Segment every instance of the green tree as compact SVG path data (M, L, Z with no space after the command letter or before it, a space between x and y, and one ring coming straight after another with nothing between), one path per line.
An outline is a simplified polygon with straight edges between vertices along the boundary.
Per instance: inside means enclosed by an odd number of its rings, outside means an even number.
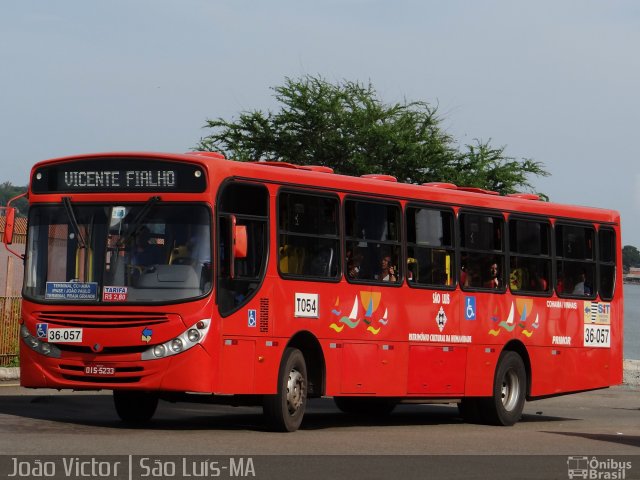
M0 206L6 206L9 200L27 191L27 187L21 187L12 185L11 182L6 182L0 183ZM25 197L13 202L12 206L16 208L16 214L19 216L26 216L28 211L28 202Z
M548 176L548 172L544 171L541 163L528 159L519 160L505 155L505 147L492 147L488 141L484 142L476 140L474 145L466 145L464 150L458 156L457 160L447 167L446 178L450 178L452 183L486 189L506 194L527 191L533 191L534 187L529 181L529 175ZM542 198L549 199L544 193L538 193Z
M640 253L636 247L627 245L622 248L622 261L624 270L628 271L630 267L640 267Z
M408 101L387 105L380 100L373 86L350 81L332 84L320 77L306 76L299 79L286 78L284 84L273 88L280 108L277 112L249 111L242 112L237 119L227 120L220 118L208 120L204 128L211 128L211 133L200 141L195 149L221 152L228 157L244 161L264 159L272 159L304 165L323 165L331 167L338 173L357 175L368 173L381 173L393 175L403 182L416 183L443 181L495 190L504 194L533 189L527 178L532 175L548 176L541 163L530 160L518 160L504 155L504 147L494 148L487 142L479 141L460 150L451 136L443 130L435 108L422 101Z

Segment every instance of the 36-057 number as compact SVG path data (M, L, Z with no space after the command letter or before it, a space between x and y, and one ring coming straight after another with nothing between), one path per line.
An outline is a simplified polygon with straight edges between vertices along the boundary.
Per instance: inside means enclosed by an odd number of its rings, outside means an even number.
M53 343L60 342L77 343L82 342L82 329L64 328L48 328L48 341Z
M610 325L584 325L584 346L598 347L605 348L610 348Z

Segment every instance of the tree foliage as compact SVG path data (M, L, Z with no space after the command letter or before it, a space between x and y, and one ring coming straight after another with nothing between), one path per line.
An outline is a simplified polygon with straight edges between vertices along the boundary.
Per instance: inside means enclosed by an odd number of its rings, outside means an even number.
M323 165L331 167L338 173L353 175L369 173L381 173L393 175L403 182L414 183L442 181L495 190L503 194L533 190L528 177L548 175L542 163L527 159L519 160L504 155L505 147L496 148L480 140L461 149L457 147L452 136L443 130L435 108L422 101L408 101L387 105L380 100L373 86L350 81L333 84L320 77L306 76L299 79L286 78L284 84L272 88L280 107L275 113L256 110L242 112L237 119L227 120L220 118L207 120L205 127L211 129L211 133L200 141L195 149L222 152L226 157L244 161L270 159L305 165Z
M6 206L9 200L27 191L27 187L21 187L12 185L11 182L0 183L0 206ZM28 202L26 198L20 198L11 205L16 208L16 214L19 216L26 216L28 211Z
M640 267L640 253L636 247L627 245L622 248L622 261L624 270L628 271L630 267Z

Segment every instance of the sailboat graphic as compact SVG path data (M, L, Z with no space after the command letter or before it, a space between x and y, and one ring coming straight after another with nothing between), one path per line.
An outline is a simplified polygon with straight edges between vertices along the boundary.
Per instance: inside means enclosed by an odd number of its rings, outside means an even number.
M341 317L339 321L342 325L338 325L334 323L329 327L333 329L339 333L345 325L352 329L356 327L360 322L358 318L358 299L356 295L354 302L350 315L347 317L345 316Z
M339 297L337 297L334 305L334 309L332 311L333 314L337 316L338 316L341 314L341 310L338 310L339 302Z
M510 332L514 330L515 326L514 321L514 306L512 301L509 314L507 320L499 323L499 327L501 327ZM493 334L497 336L497 333Z
M348 318L350 320L353 322L357 320L358 314L358 300L357 295L354 299L354 303L352 309L352 310ZM344 316L343 319L340 320L342 321L345 319Z
M335 322L330 324L328 327L339 333L342 332L345 326L354 329L363 321L367 330L375 335L377 335L382 327L376 329L372 324L377 320L382 326L387 325L388 321L388 309L385 308L384 314L381 319L377 313L382 296L380 292L361 291L355 297L349 315L340 317L341 312L346 309L338 307L339 303L337 299L331 314L341 318Z
M381 323L384 325L386 325L388 322L387 318L388 314L388 309L385 309L385 311L383 316L380 320L379 318L379 323Z

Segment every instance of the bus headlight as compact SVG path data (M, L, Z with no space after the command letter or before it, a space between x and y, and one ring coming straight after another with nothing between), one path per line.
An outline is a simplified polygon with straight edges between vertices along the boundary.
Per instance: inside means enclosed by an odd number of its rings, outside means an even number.
M61 350L53 344L46 342L44 342L32 335L30 333L27 327L23 324L20 328L20 335L24 341L27 346L36 352L51 358L61 358Z
M198 321L195 326L191 327L180 335L161 344L156 345L142 352L141 357L142 360L152 360L171 356L185 351L202 342L206 336L211 323L210 319Z
M181 339L180 338L176 338L171 341L171 350L176 353L179 353L183 348L183 343Z
M195 329L190 329L187 334L189 341L196 343L200 338L200 333Z
M156 357L160 358L165 356L166 354L166 347L162 344L158 345L156 345L153 349L153 353Z

